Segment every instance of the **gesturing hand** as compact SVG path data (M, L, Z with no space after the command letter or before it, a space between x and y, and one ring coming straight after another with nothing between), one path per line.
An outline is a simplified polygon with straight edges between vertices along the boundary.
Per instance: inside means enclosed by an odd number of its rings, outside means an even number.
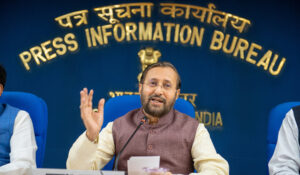
M94 91L92 89L88 94L88 90L89 89L85 88L84 89L80 91L80 107L81 117L85 126L86 130L86 134L89 139L89 140L94 141L97 137L101 129L103 122L104 106L105 100L102 98L100 101L99 99L98 107L98 111L93 111L93 107L92 103L93 95Z

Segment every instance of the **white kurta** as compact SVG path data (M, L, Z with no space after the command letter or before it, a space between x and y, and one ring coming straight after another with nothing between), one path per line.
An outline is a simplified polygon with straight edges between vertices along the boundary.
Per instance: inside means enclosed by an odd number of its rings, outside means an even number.
M296 121L294 115L293 110L290 110L286 115L282 123L281 127L279 131L278 138L275 150L273 155L268 165L269 167L269 171L270 175L299 175L300 159L300 151L298 139L298 129Z
M67 161L67 169L97 170L102 168L111 160L115 153L115 148L113 138L112 130L113 122L111 122L99 133L99 143L95 144L88 139L85 132L77 139L70 150L69 155ZM194 166L197 171L199 175L229 175L229 166L226 160L219 155L216 151L212 142L209 134L207 130L203 124L199 124L195 137L191 152L194 162Z
M30 117L28 113L22 110L20 110L17 115L15 119L12 137L11 136L10 145L11 150L10 157L10 163L2 166L0 168L0 175L6 175L19 174L17 175L28 174L29 171L30 173L31 168L35 168L36 166L36 152L37 148L36 144L34 131L32 122Z

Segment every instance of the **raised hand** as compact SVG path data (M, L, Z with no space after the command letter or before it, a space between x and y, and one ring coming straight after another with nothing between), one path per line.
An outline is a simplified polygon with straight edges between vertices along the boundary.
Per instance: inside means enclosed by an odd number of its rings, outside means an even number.
M101 129L103 122L104 106L105 100L102 98L100 101L99 99L98 107L98 111L93 111L93 107L92 103L93 95L94 91L92 89L88 94L88 90L89 89L85 88L84 89L80 91L80 107L81 117L85 126L86 130L86 134L89 140L94 141L97 137Z

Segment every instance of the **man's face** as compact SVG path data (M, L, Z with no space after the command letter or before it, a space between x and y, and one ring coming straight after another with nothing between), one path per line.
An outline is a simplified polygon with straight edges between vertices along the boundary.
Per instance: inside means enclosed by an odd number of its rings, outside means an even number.
M150 115L154 117L160 117L168 113L172 109L175 102L180 92L180 89L176 89L177 85L177 74L172 68L166 67L157 67L150 69L147 73L145 78L144 83L139 85L139 91L141 95L141 100L143 108L145 113Z

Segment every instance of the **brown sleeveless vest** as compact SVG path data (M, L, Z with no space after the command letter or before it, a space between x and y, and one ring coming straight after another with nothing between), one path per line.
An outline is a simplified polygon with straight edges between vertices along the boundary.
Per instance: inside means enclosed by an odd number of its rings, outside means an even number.
M187 174L194 171L191 150L197 128L199 124L198 121L188 116L173 109L167 114L159 119L158 123L154 125L150 125L146 123L140 128L125 149L119 159L118 166L118 170L127 171L127 161L132 156L160 156L160 167L167 168L173 173L178 173ZM142 109L136 109L115 120L113 123L113 137L115 145L116 155L117 155L136 128L144 116Z

